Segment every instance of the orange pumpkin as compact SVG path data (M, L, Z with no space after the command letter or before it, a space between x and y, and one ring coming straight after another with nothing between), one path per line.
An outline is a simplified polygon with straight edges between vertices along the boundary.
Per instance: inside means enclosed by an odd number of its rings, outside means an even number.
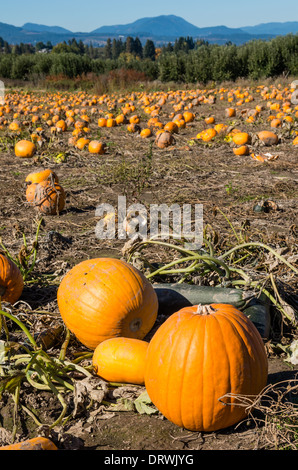
M262 131L257 134L259 139L267 146L269 146L277 144L279 140L278 136L274 133L270 131Z
M140 339L120 337L114 337L106 340L100 343L96 348L93 355L92 361L96 374L105 380L110 382L127 383L143 385L144 383L144 374L146 355L149 343Z
M143 138L147 138L152 136L152 132L150 128L145 128L141 130L140 135Z
M228 117L232 117L236 116L236 112L235 108L226 108L225 112L225 116Z
M141 129L139 125L135 123L129 123L127 126L127 128L128 132L133 133L139 133Z
M11 260L4 255L0 253L0 300L2 300L14 304L20 297L23 291L24 285L23 278L20 270L16 264Z
M93 140L89 142L88 147L88 151L91 153L100 154L104 154L106 151L106 146L105 144L101 142L96 140Z
M241 146L234 148L233 147L233 152L234 154L239 156L240 154L240 156L244 155L248 155L249 153L249 149L248 145L241 145Z
M212 140L217 134L216 130L213 128L208 128L197 135L197 138L201 139L205 142L208 142Z
M233 306L225 304L214 304L210 305L186 307L173 314L160 326L149 343L145 369L145 387L153 403L166 418L177 425L193 431L207 432L227 428L245 418L246 412L244 406L237 406L237 395L255 396L261 392L267 383L268 363L266 353L260 334L253 323L242 313Z
M183 114L183 118L186 123L188 123L193 122L195 118L195 114L189 111L185 111Z
M98 127L106 127L107 125L107 119L106 119L102 117L98 119Z
M17 142L15 146L15 155L18 157L24 158L33 157L36 151L36 147L34 143L30 141L26 140L22 140L18 142Z
M122 260L106 258L99 258L84 261L73 267L62 280L57 293L58 306L63 320L67 327L78 339L81 343L91 349L95 349L97 345L108 338L121 336L139 339L143 339L153 326L157 316L158 303L157 296L151 284L140 271Z
M44 437L36 437L31 439L30 439L20 442L0 447L0 450L19 450L23 451L28 450L58 450L58 449L54 443L49 439Z
M79 138L76 142L74 146L81 150L89 144L90 140L84 137Z
M116 126L117 124L116 119L114 118L108 118L106 121L106 127L111 128Z
M178 126L174 121L171 121L167 122L164 126L164 131L166 131L172 133L178 133Z
M237 145L244 145L250 143L251 139L250 135L248 133L244 132L237 132L237 133L233 135L233 142Z
M65 121L64 120L60 120L56 122L56 128L62 132L65 132L67 129L67 125Z
M27 175L25 181L27 184L38 183L45 180L50 180L51 178L56 182L58 183L59 181L58 177L55 172L49 169L45 169L43 170L39 170L31 173Z

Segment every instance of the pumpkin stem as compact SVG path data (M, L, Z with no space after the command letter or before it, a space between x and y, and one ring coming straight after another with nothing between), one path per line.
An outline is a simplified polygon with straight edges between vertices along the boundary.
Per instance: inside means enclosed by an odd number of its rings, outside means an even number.
M197 309L195 313L201 315L209 315L215 312L217 310L212 307L214 306L209 305L205 305L199 304L198 306L197 304Z

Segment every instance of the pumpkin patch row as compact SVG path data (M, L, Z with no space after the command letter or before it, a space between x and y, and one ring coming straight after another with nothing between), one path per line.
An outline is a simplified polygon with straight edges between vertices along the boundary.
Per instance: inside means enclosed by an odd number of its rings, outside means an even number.
M191 132L190 138L198 142L209 143L216 142L216 139L224 137L226 142L231 143L232 155L249 155L254 144L259 142L266 146L276 145L283 134L293 145L297 145L297 121L298 113L297 106L290 100L294 89L278 86L237 87L230 89L226 88L181 90L164 92L141 92L124 95L116 94L98 96L85 93L47 93L43 95L12 93L6 97L6 104L0 108L0 129L10 131L16 138L26 131L29 135L29 139L22 139L15 145L15 155L24 158L31 158L52 139L60 135L68 135L68 147L86 151L91 154L103 155L107 150L105 142L95 135L97 130L101 132L114 132L116 137L119 127L128 133L144 139L153 139L157 147L164 148L175 144L179 135L186 136ZM213 114L205 116L200 113L200 106L208 103L210 107L223 100L226 105L219 115ZM232 140L236 132L240 134L249 134L254 141L235 145ZM256 133L253 127L258 123L262 123L263 131ZM255 99L259 103L254 106Z

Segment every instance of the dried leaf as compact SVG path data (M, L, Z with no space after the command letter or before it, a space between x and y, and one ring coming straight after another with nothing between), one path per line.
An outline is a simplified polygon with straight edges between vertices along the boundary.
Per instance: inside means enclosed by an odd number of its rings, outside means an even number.
M146 390L145 392L141 393L138 398L134 401L134 405L136 409L136 411L140 414L146 414L150 415L153 414L158 413L158 409L154 407L150 398Z
M108 393L108 386L106 382L100 379L93 377L87 377L80 381L76 381L75 385L74 396L74 407L73 416L76 416L79 411L84 407L85 403L90 401L90 398L99 403L102 403Z

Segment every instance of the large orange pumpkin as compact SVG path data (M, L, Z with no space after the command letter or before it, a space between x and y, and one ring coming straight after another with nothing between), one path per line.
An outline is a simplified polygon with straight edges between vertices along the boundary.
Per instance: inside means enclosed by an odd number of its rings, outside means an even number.
M95 349L97 345L108 338L121 336L139 339L143 339L153 326L157 317L158 303L157 296L151 284L140 271L122 260L107 258L99 258L86 260L73 267L62 280L57 293L58 306L63 320L67 327L77 338L83 344L91 349Z
M9 302L13 304L19 299L22 293L24 286L23 278L20 270L16 264L4 255L0 253L0 299L4 301Z
M242 313L233 306L225 304L213 304L209 306L193 306L184 308L170 316L158 329L149 343L145 371L145 385L152 402L166 418L177 425L193 431L214 431L226 428L238 422L246 416L245 408L241 406L234 395L258 395L266 385L268 368L266 352L260 335L253 323ZM227 393L233 396L224 397Z
M92 360L93 365L98 376L110 382L126 383L142 385L144 384L144 373L147 349L149 343L140 339L120 337L114 337L106 340L100 343L95 349Z

